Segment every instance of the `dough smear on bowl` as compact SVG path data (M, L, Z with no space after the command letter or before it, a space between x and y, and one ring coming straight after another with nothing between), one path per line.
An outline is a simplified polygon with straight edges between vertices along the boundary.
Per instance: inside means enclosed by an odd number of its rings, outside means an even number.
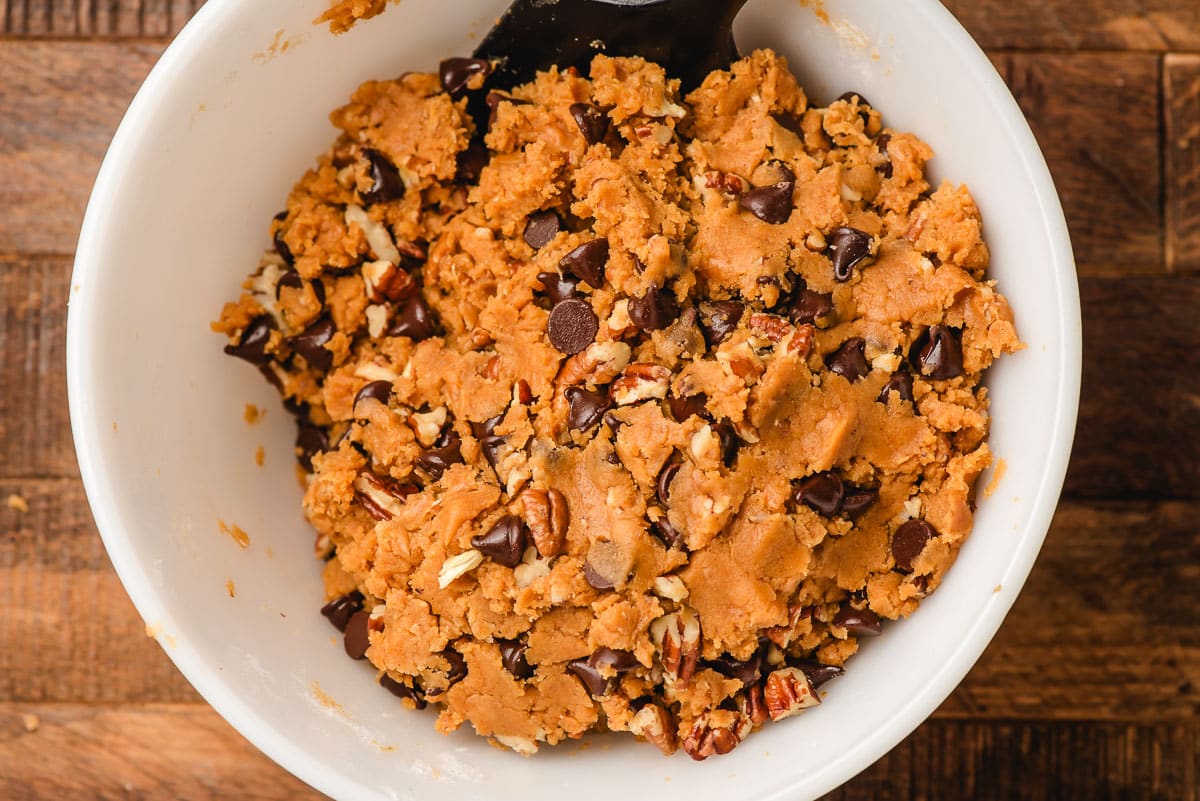
M888 129L866 98L852 92L821 108L810 103L782 58L764 49L711 76L689 96L651 62L597 56L589 77L555 69L510 92L488 91L486 62L452 58L434 73L364 83L331 118L340 136L298 182L269 229L275 245L213 328L229 337L228 351L259 367L300 422L296 451L308 476L304 507L325 565L326 615L344 634L349 656L371 661L383 686L412 706L437 705L443 732L469 722L478 733L524 754L598 728L632 732L669 753L681 748L696 760L730 751L756 727L811 708L857 647L936 589L971 529L975 481L990 462L985 368L1019 345L1009 305L985 276L989 257L977 208L966 187L926 182L930 148L914 135Z

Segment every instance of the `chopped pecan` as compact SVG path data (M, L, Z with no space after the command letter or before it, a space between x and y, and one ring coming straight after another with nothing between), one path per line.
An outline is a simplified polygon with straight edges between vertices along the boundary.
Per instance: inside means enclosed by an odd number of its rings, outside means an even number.
M535 546L539 554L545 558L553 557L561 553L565 545L566 534L569 523L569 516L565 496L556 489L543 490L539 489L529 489L521 495L525 519Z
M798 605L790 605L787 624L770 628L766 632L766 637L774 644L780 648L786 648L795 636L797 627L801 620L809 619L812 615L812 608Z
M489 380L494 381L498 379L500 374L500 368L501 360L499 354L492 356L484 365L480 373L481 376Z
M470 549L454 556L447 558L439 571L438 578L439 588L444 589L458 578L480 566L484 560L483 554L475 549Z
M805 358L812 350L815 340L815 327L810 323L798 325L788 344L787 348L789 352L797 353L801 358Z
M631 357L631 349L628 344L616 341L594 342L584 350L567 359L559 373L558 382L561 386L571 386L584 383L605 384L611 381L625 369Z
M791 716L820 703L819 699L808 676L798 668L789 667L772 672L766 679L763 693L768 713L774 722Z
M409 427L413 430L418 441L427 448L432 446L438 438L447 420L447 408L439 407L427 413L412 413L407 420Z
M628 366L610 388L610 396L615 405L628 405L650 399L664 399L668 392L671 374L669 369L661 365L650 363L636 363Z
M713 755L723 755L732 751L741 741L751 727L749 718L740 712L719 709L703 713L696 721L682 744L685 751L693 760L702 761Z
M793 332L794 326L785 319L776 315L756 312L750 315L748 326L754 332L777 344L783 341Z
M412 296L417 290L417 283L406 270L386 260L382 259L364 263L361 272L368 298L372 303L399 302Z
M675 719L671 712L656 704L648 704L638 711L629 722L629 731L637 736L642 737L656 746L666 755L672 755L678 748Z
M668 679L679 686L686 686L694 674L699 659L701 635L700 622L695 612L685 606L678 611L659 618L650 625L650 634L659 651L660 661Z
M745 193L749 187L748 182L736 174L713 170L709 170L704 175L705 187L719 191L729 196L738 197Z
M362 472L355 479L353 485L355 492L355 496L371 515L375 519L381 521L388 520L400 513L402 508L399 504L399 499L403 497L399 489L394 488L369 472Z
M769 715L764 696L763 684L756 683L749 686L743 696L739 700L739 708L748 718L753 726L760 726L768 720Z

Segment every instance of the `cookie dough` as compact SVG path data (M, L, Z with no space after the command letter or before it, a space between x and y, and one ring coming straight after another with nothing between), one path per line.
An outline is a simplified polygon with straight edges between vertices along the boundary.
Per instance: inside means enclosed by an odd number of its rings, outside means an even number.
M522 754L598 729L632 732L669 753L681 748L696 760L730 751L756 727L810 708L859 646L935 591L972 527L973 487L990 460L985 368L1019 345L1010 307L989 279L979 211L965 187L927 183L930 148L914 135L889 129L865 97L851 92L823 107L811 103L781 57L764 49L711 76L685 98L660 67L637 58L595 58L589 76L553 69L510 91L487 90L487 63L449 59L439 72L365 83L330 118L341 134L293 190L270 229L273 247L213 328L229 337L228 352L258 366L300 421L296 452L307 475L304 505L324 567L327 618L345 633L346 651L376 667L380 683L411 707L436 706L442 732L463 725Z

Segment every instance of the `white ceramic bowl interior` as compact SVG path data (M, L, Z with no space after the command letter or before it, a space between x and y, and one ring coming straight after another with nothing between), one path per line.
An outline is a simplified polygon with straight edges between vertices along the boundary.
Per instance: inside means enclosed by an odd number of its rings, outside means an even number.
M176 664L211 704L253 743L298 777L337 799L474 800L651 797L669 799L809 799L828 791L867 766L917 726L961 680L995 632L1032 566L1058 498L1074 426L1080 363L1078 294L1069 243L1055 190L1029 128L989 61L947 12L933 0L750 0L736 26L741 47L772 46L786 55L813 99L826 102L850 88L866 94L894 127L918 132L937 150L933 174L969 184L984 214L995 276L1015 308L1026 351L1004 360L990 376L994 415L993 448L1008 468L994 496L980 501L976 530L941 589L912 617L865 646L817 709L757 734L731 755L699 764L612 735L521 759L463 731L448 738L434 732L432 712L411 713L375 684L368 665L349 661L329 624L317 614L322 592L290 451L294 429L273 391L252 367L221 354L222 339L207 328L267 244L266 227L295 180L335 136L326 116L363 80L434 68L441 56L467 53L506 3L502 0L404 0L376 19L337 39L311 24L327 0L209 0L166 53L134 101L103 164L81 234L70 302L68 356L72 422L87 495L111 558L138 609ZM244 528L251 540L245 551L218 530L218 519ZM242 420L247 402L269 410L256 427ZM263 468L253 458L260 443L267 454Z

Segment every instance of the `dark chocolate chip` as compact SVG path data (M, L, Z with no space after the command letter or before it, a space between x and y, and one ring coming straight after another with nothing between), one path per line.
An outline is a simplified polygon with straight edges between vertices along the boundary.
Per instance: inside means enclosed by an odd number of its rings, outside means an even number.
M468 670L466 662L463 656L458 652L452 649L446 649L439 654L448 661L450 666L447 675L447 679L448 685L452 686L462 680L467 674Z
M676 453L667 463L662 469L658 477L656 489L659 502L664 505L669 504L669 494L670 486L677 474L681 465L682 461Z
M294 266L295 262L294 256L285 241L282 227L273 234L273 245L276 252L289 267Z
M836 99L839 101L853 103L856 97L860 106L869 106L871 105L868 100L856 91L847 91Z
M386 406L388 404L392 390L392 383L387 381L380 380L368 383L359 390L354 399L355 408L359 402L368 398L374 399Z
M868 608L857 610L847 605L840 610L834 619L833 624L837 626L845 628L848 632L857 636L878 636L882 630L882 625L878 616Z
M410 687L394 679L385 673L379 678L379 684L385 689L395 696L403 700L407 700L412 701L416 709L424 709L427 704L419 690Z
M607 667L617 673L629 672L637 668L640 664L634 654L629 651L600 647L588 660L589 664L601 669Z
M543 272L538 274L537 278L544 288L543 292L550 300L552 305L576 296L578 292L578 281L564 277L556 272Z
M585 562L584 571L584 577L588 584L594 588L600 590L606 590L615 588L615 583L611 580L606 578L600 574L592 567L590 563Z
M946 325L934 325L919 337L910 351L910 360L915 370L925 377L936 380L950 379L963 374L963 358L960 333Z
M826 364L831 371L843 376L852 383L856 382L869 374L871 368L865 357L865 341L861 338L855 337L846 341L832 354L826 360Z
M904 573L913 573L913 562L922 552L930 539L937 536L937 532L925 520L911 519L900 526L893 534L891 548L897 570Z
M631 321L642 331L654 331L666 328L679 317L680 310L672 291L651 287L643 296L630 298L628 304L628 312Z
M568 662L567 669L581 680L586 690L593 696L603 696L608 694L616 684L616 677L606 677L602 675L598 668L591 664L588 658L582 658Z
M719 439L723 462L726 467L732 467L736 459L740 442L732 426L726 423L719 423L711 425L711 430Z
M759 219L770 224L783 224L789 220L793 209L793 196L795 184L794 179L782 181L750 190L741 196L738 201L741 207L750 212Z
M699 320L704 337L709 347L716 347L733 333L744 313L744 304L738 301L727 300L721 301L704 302L699 304Z
M528 530L524 522L516 516L508 515L503 517L485 534L476 536L471 539L471 545L493 561L506 567L513 568L521 562L527 544Z
M837 514L842 504L845 493L844 485L840 477L834 473L826 471L817 473L807 477L798 482L793 493L793 499L796 504L803 504L828 518Z
M482 75L486 77L491 71L491 65L487 60L458 57L453 57L441 61L439 65L439 76L441 85L445 91L455 97L465 91L471 78L476 75Z
M276 300L280 299L282 289L286 287L299 290L303 289L305 282L298 272L290 271L285 273L277 281L275 289L275 294Z
M840 514L853 519L857 518L878 500L878 491L873 488L847 488L841 502Z
M502 421L504 414L502 413L480 423L471 423L472 432L480 444L485 457L491 466L495 469L499 452L505 443L507 438L493 433L496 426Z
M913 376L905 370L901 370L891 375L883 387L877 399L878 402L887 404L890 393L894 392L898 393L901 400L910 402L914 401L913 388Z
M796 293L790 305L789 316L793 323L798 324L813 323L818 319L829 315L833 310L832 295L818 292L806 288Z
M321 614L327 618L338 630L344 632L351 617L363 608L363 596L356 590L341 596L330 601L321 608Z
M582 351L594 342L599 329L599 320L588 301L582 298L569 298L556 303L550 313L547 328L548 337L552 345L564 354L573 355Z
M829 255L832 261L835 279L839 282L848 282L852 276L854 267L870 255L871 236L860 230L849 227L840 227L831 232L828 238Z
M667 400L669 410L676 421L682 423L694 415L706 416L707 412L706 406L708 397L703 393L696 394L683 398L671 394Z
M325 452L329 448L328 437L326 431L304 420L297 420L298 429L295 444L298 460L307 472L313 472L312 458L319 453Z
M242 332L237 345L230 344L225 346L224 350L226 354L240 358L256 365L264 365L272 359L265 351L272 331L275 327L272 318L266 315L262 315L251 320Z
M888 160L882 166L878 168L884 178L892 178L894 169L888 150L888 146L891 138L891 134L881 134L876 141L877 150Z
M527 679L533 675L534 670L526 659L527 645L519 640L497 640L503 666L517 679Z
M433 448L423 451L415 461L415 466L423 470L433 481L439 480L450 465L463 462L463 458L461 454L461 439L452 429L441 436Z
M539 250L553 240L561 229L561 221L557 213L552 210L536 211L528 216L523 236L527 244L535 250Z
M407 188L397 168L385 155L378 151L370 148L363 148L363 156L368 160L372 184L371 189L360 193L363 203L368 206L378 203L394 201L403 197Z
M565 396L568 402L568 424L570 429L585 432L589 430L603 419L605 413L610 407L610 401L606 393L592 392L580 387L570 387L565 392Z
M604 269L608 259L609 251L609 241L605 238L597 238L575 248L566 254L559 263L560 271L577 277L593 288L602 288L604 281Z
M589 145L598 143L604 139L609 127L609 118L602 110L593 104L585 103L574 103L569 108L570 113L576 122L586 141Z
M315 369L323 371L328 370L332 364L333 353L324 347L331 339L336 330L333 320L328 316L323 316L311 324L300 334L290 337L287 341L289 346L297 353L306 359Z
M669 548L678 546L682 547L683 541L682 535L672 526L664 512L658 520L651 522L651 530L653 534Z
M347 655L356 660L363 660L370 643L368 629L369 614L362 609L353 613L348 620L344 630L344 648Z
M418 293L406 302L401 308L387 330L389 336L408 336L414 341L421 341L434 336L437 332L437 324L432 310L422 295Z
M719 673L728 678L739 680L746 686L752 685L760 679L762 668L762 658L761 651L755 653L749 660L738 660L728 654L724 654L714 659L704 661L703 666Z
M473 142L467 148L456 155L456 167L455 182L463 184L472 184L478 182L483 170L490 161L490 153L487 147L481 142Z
M840 676L845 672L841 667L805 661L806 662L797 662L794 666L801 670L807 677L814 690L831 680Z

